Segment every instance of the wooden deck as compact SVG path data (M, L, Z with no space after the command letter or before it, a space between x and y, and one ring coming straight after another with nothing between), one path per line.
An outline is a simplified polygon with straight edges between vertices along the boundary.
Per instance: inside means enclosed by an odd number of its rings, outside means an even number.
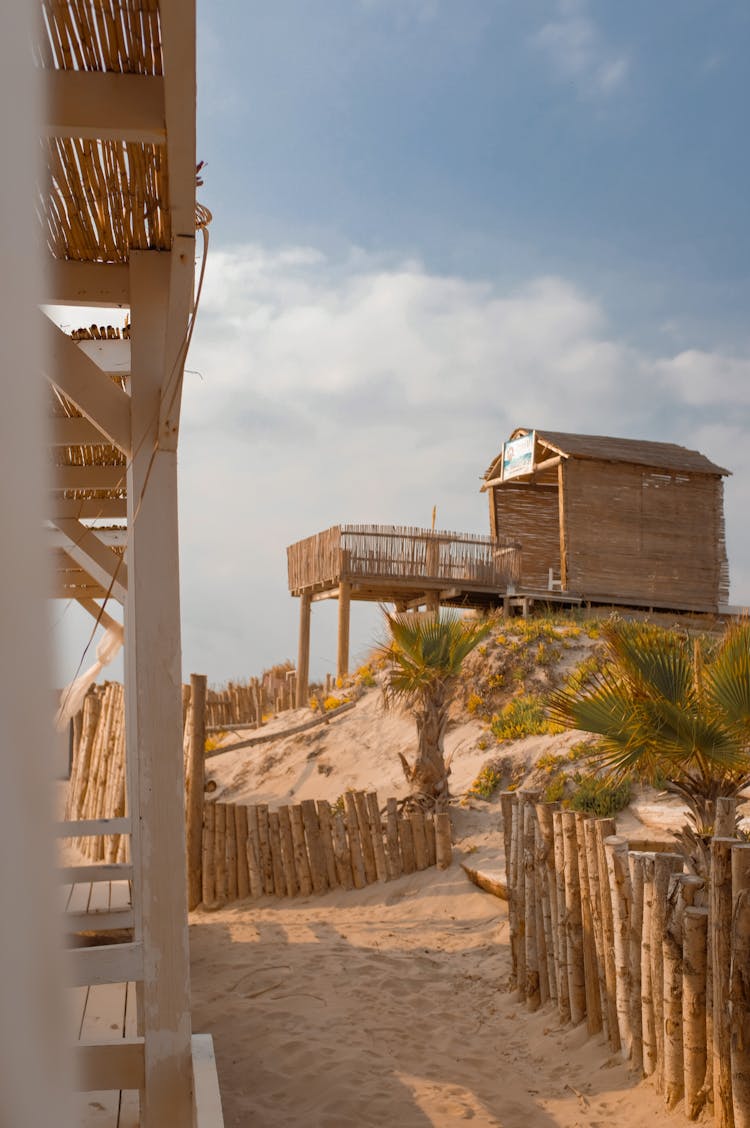
M501 592L519 576L520 550L514 542L507 538L394 526L343 525L336 526L291 545L287 550L289 591L296 596L308 593L313 600L338 596L341 584L347 584L354 600L409 602L431 593L441 596L439 601L470 604L473 599Z

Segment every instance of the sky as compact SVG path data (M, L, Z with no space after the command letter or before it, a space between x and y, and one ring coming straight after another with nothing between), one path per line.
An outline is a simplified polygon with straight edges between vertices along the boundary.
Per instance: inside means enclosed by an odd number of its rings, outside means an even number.
M748 326L750 152L745 141L749 86L750 6L743 0L632 0L626 5L577 0L223 0L198 2L198 157L206 162L199 197L213 212L204 284L185 381L180 452L181 572L184 672L206 672L211 682L254 675L277 660L296 657L298 606L286 590L286 545L339 522L428 525L436 504L438 528L489 532L486 496L479 493L481 475L517 425L676 442L699 450L734 472L725 487L732 602L750 603L750 451L750 333ZM315 677L335 667L335 603L313 607L311 671ZM61 677L74 673L89 629L77 608L64 614ZM352 605L352 657L362 658L381 632L377 608Z

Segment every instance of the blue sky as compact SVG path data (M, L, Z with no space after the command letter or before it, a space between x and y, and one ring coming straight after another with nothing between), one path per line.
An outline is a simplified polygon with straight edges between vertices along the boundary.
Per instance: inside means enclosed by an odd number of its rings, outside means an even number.
M750 536L744 525L750 498L750 341L747 327L750 161L746 139L750 5L728 0L629 0L628 4L559 0L277 0L273 3L199 3L198 154L206 163L201 198L214 212L205 285L186 377L180 459L184 669L205 671L212 681L251 674L296 651L296 603L286 594L285 545L339 521L428 524L435 503L440 527L488 531L486 500L478 494L479 477L511 430L522 425L669 440L696 447L733 471L726 502L733 601L750 602ZM333 668L335 603L314 607L312 673ZM374 611L355 604L352 626L354 655L364 653L378 629Z

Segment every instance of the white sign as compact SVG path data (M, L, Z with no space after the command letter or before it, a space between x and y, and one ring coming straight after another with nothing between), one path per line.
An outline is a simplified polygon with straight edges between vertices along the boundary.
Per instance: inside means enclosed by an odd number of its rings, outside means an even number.
M506 442L503 446L503 454L502 479L507 480L532 472L535 442L535 432L533 431L528 434Z

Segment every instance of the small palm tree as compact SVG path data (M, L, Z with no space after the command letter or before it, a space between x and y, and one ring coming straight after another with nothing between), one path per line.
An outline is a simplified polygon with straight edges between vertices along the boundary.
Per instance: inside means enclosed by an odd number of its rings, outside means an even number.
M449 769L445 762L444 743L449 707L464 658L490 633L492 624L451 615L441 616L439 612L385 614L391 638L383 649L392 664L385 680L386 702L405 702L415 714L418 740L416 759L412 765L400 754L405 775L414 788L413 798L422 805L445 806L449 797L448 779Z
M750 780L750 625L745 621L731 627L718 645L646 624L614 620L603 627L607 659L603 668L581 688L551 694L549 716L563 726L597 734L600 738L600 762L617 778L635 771L653 781L660 780L687 803L698 835L709 834L714 823L716 798L736 795Z

